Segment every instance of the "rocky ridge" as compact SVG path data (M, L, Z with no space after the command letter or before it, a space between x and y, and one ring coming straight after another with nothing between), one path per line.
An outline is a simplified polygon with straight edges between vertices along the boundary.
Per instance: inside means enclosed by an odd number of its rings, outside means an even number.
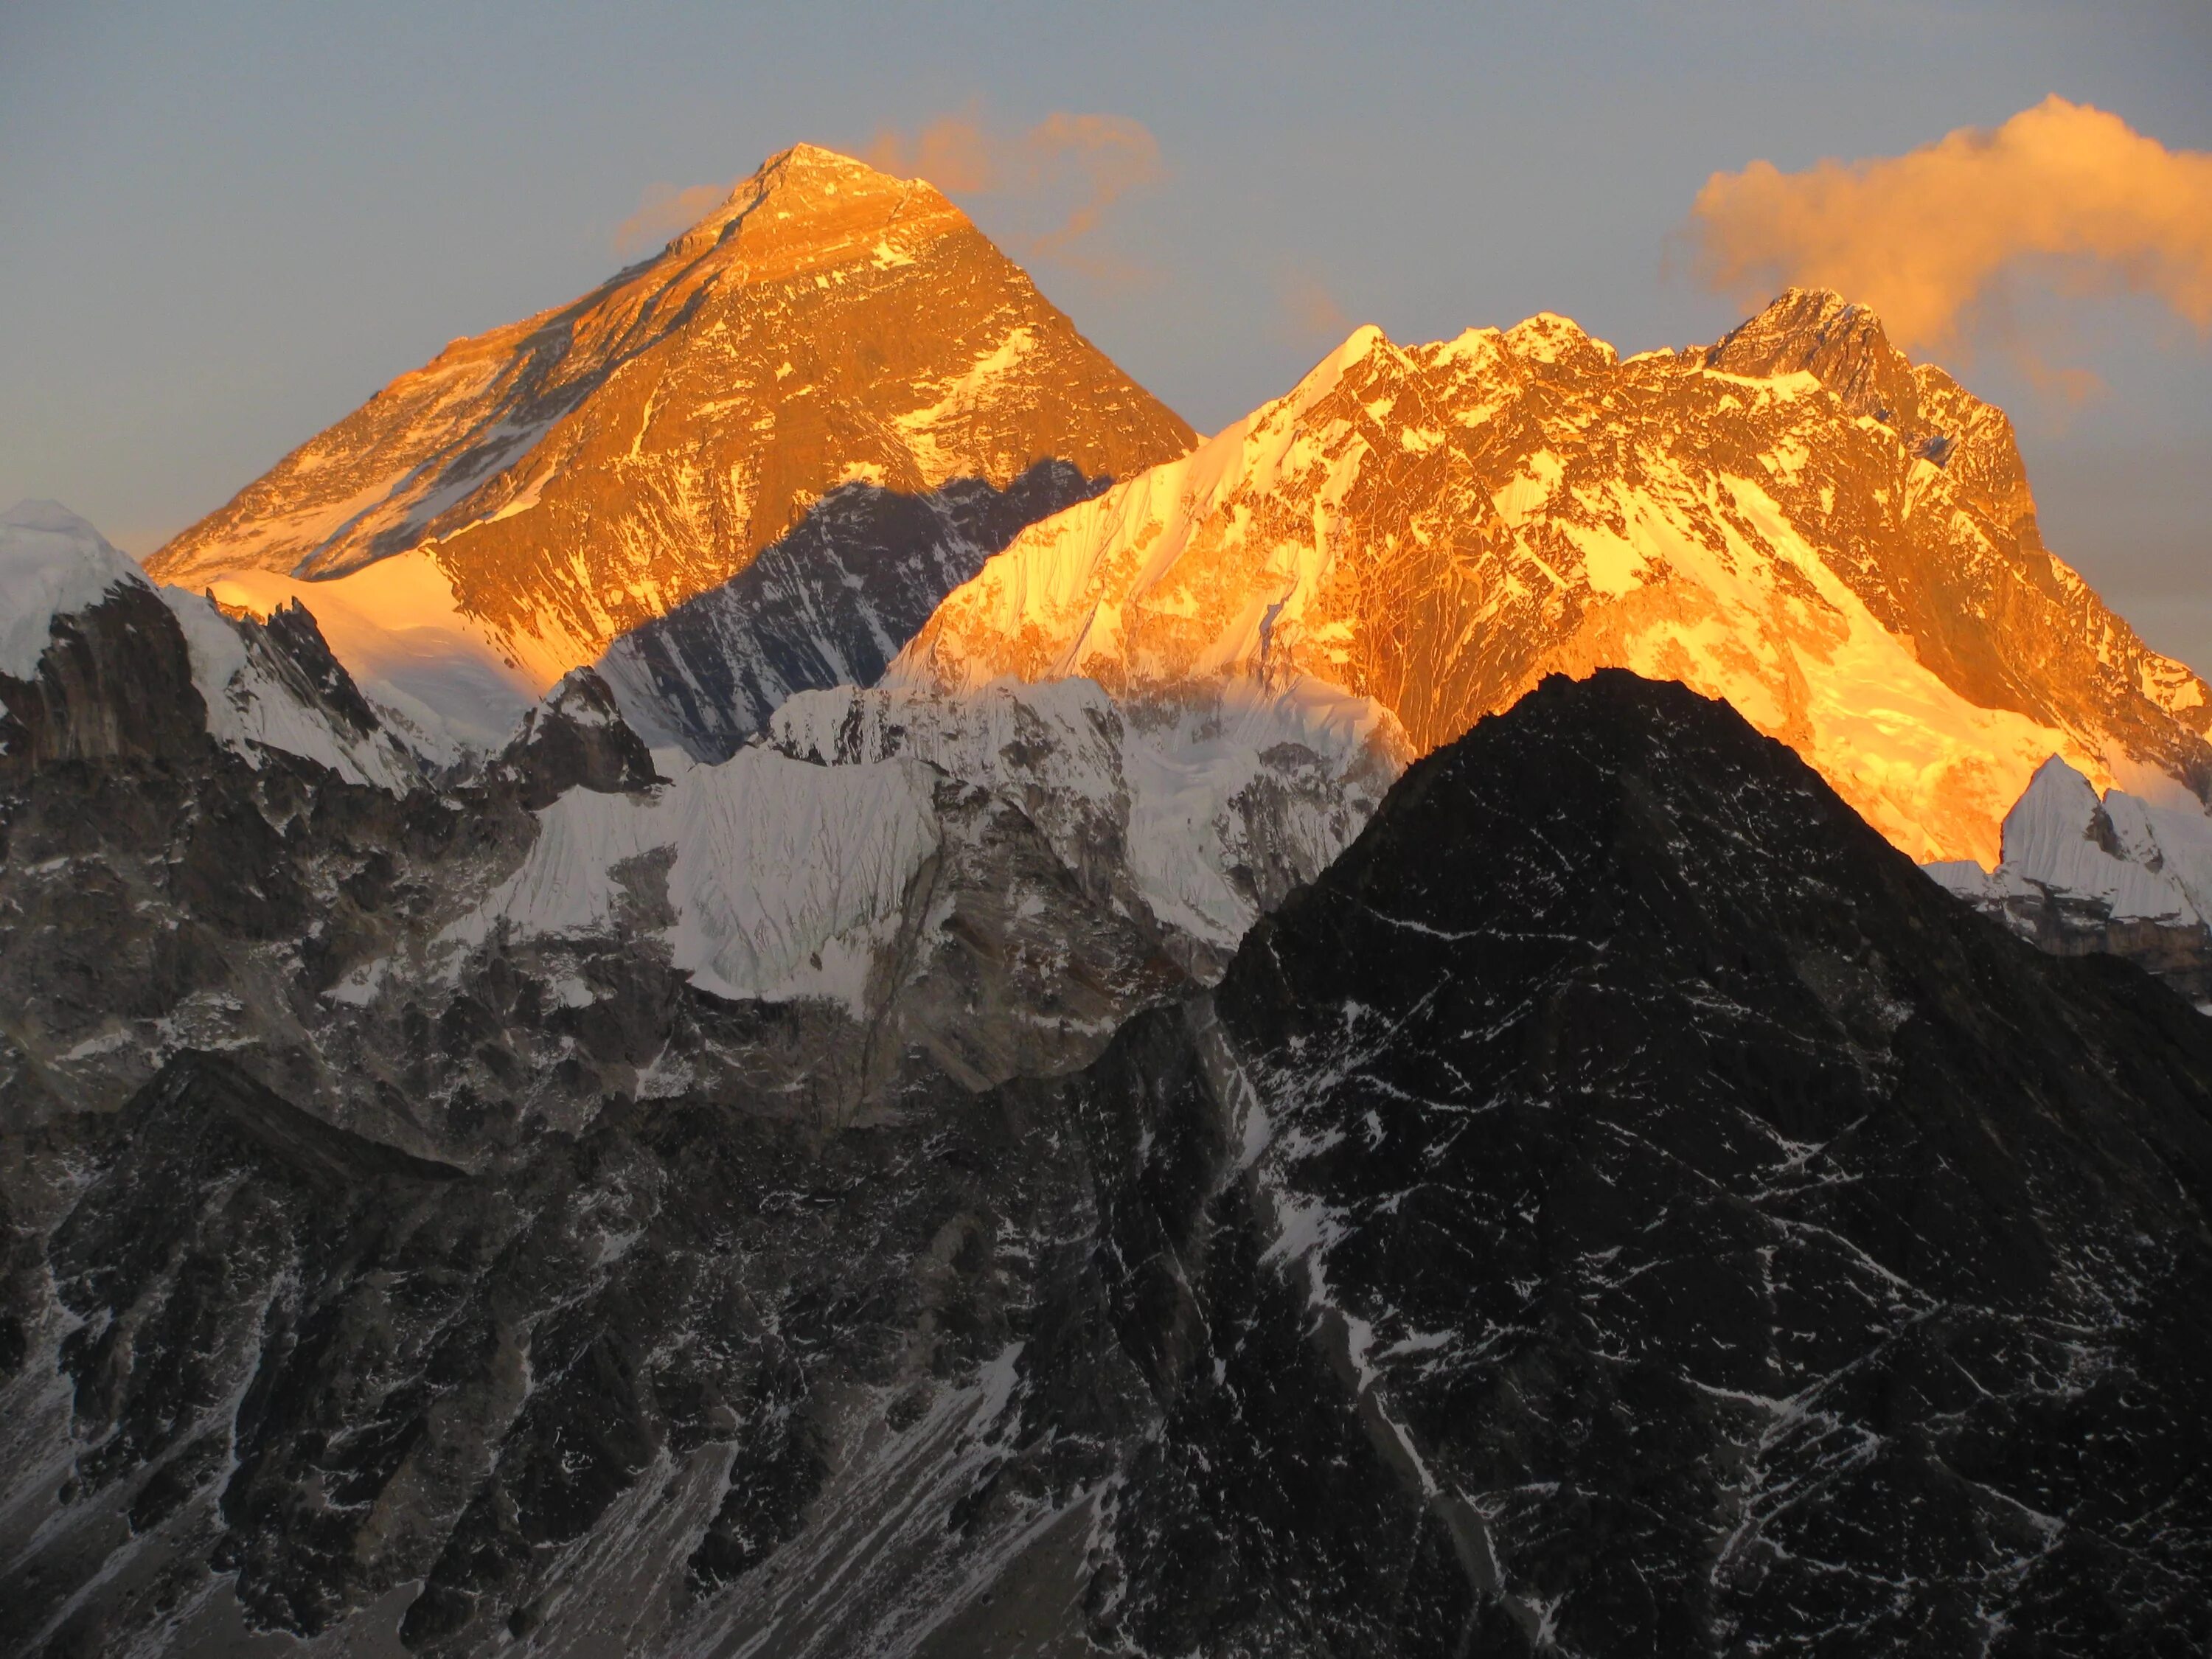
M1760 728L1796 747L1865 817L1917 859L1996 858L2000 821L2039 764L2057 752L2101 782L2158 781L2200 794L2212 780L2212 696L2189 670L2153 653L2041 544L2009 423L1942 373L1896 353L1871 314L1831 295L1791 291L1716 346L1620 359L1566 319L1552 316L1404 349L1362 328L1288 393L1182 458L1030 528L944 604L890 671L893 684L956 692L999 678L1092 677L1121 701L1178 696L1237 677L1317 678L1383 704L1419 751L1450 740L1484 713L1508 707L1547 673L1620 665L1726 697Z
M2212 1568L2198 1306L2212 1279L2212 1027L2126 963L2039 955L1942 894L1785 750L1683 689L1608 673L1538 693L1412 768L1350 849L1248 938L1217 989L1136 1018L1085 1070L969 1093L923 1063L860 1120L808 1116L773 1078L612 1095L592 1118L471 1164L410 1155L329 1125L220 1055L178 1054L115 1115L76 1113L9 1135L6 1551L0 1594L27 1650L163 1653L271 1629L462 1654L520 1639L543 1653L898 1654L1746 1651L2180 1653Z

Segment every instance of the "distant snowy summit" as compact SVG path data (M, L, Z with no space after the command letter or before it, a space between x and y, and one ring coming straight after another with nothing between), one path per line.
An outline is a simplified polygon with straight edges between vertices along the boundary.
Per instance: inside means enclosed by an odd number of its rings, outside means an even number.
M2035 775L2029 787L2003 822L2002 856L1993 870L1971 860L1930 864L1928 872L1943 885L2045 949L2064 955L2100 951L2128 957L2167 978L2202 1006L2212 1005L2212 820L2193 799L2174 790L2160 804L2115 788L2100 793L2082 774L2054 756Z

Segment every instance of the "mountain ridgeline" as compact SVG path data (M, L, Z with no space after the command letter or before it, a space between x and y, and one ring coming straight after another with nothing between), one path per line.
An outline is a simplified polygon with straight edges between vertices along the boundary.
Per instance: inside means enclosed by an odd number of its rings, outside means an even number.
M2212 1628L2212 689L2143 644L2044 545L2008 423L1838 295L1792 290L1716 344L1626 358L1558 316L1408 348L1362 328L1282 397L1205 442L1097 352L940 193L804 144L771 160L696 227L572 305L447 348L138 567L52 502L0 514L0 1655L1085 1656L2198 1654Z

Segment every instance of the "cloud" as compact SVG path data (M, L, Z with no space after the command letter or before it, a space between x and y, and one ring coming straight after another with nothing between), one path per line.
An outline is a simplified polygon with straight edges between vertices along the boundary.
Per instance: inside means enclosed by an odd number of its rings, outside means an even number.
M2008 288L2028 276L2073 295L2123 288L2154 295L2203 331L2212 332L2212 153L2171 150L2112 114L2053 95L1991 131L1963 128L1901 156L1829 161L1789 174L1760 160L1736 173L1713 173L1695 199L1689 233L1699 275L1709 286L1753 304L1784 284L1827 287L1873 307L1899 346L1945 344L1978 324L2002 336L2017 330Z
M616 254L625 258L660 243L690 228L726 199L732 187L729 183L702 185L681 189L665 181L648 185L637 209L617 228L612 239Z
M1346 337L1353 325L1331 291L1318 280L1304 273L1290 273L1279 280L1277 295L1280 315L1280 331L1299 344L1319 336L1333 343Z
M1130 117L1056 111L1020 134L995 133L981 118L980 104L973 101L961 112L933 120L909 137L890 128L880 130L861 158L885 173L921 177L949 194L999 193L1049 200L1075 198L1056 225L1027 240L1023 251L1030 258L1056 259L1099 280L1123 282L1141 279L1143 270L1099 248L1105 216L1114 204L1132 191L1157 182L1165 175L1158 143L1146 127Z
M985 135L979 118L980 104L972 100L961 112L939 118L921 129L911 139L888 127L880 129L860 158L879 171L902 177L921 177L948 193L981 193L1000 188L1000 170L991 140Z

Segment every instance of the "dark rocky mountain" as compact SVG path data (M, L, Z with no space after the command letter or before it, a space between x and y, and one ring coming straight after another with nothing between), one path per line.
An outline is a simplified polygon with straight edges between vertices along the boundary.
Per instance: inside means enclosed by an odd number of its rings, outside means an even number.
M1139 1013L1082 1070L1039 1053L994 1084L915 1044L842 1112L792 1081L787 1056L837 1036L787 1005L690 1000L737 1062L643 1085L592 1056L604 1035L543 989L528 949L485 947L459 985L365 1025L424 1095L532 1022L570 1039L589 1109L401 1137L365 1114L344 1124L253 1045L173 1053L117 1113L9 1097L0 1632L21 1653L234 1651L256 1630L422 1652L791 1654L2195 1653L2212 1611L2212 1460L2201 1404L2212 1376L2212 1026L2125 963L2042 956L1929 884L1784 747L1691 692L1611 672L1541 687L1410 770L1349 852L1251 933L1216 989ZM132 757L42 767L12 809L7 880L53 857L65 822L88 879L146 885L147 849L83 804L155 788ZM369 899L428 884L438 835L392 822L406 866L345 878ZM327 846L355 797L287 781L298 848ZM404 810L499 839L500 804Z

